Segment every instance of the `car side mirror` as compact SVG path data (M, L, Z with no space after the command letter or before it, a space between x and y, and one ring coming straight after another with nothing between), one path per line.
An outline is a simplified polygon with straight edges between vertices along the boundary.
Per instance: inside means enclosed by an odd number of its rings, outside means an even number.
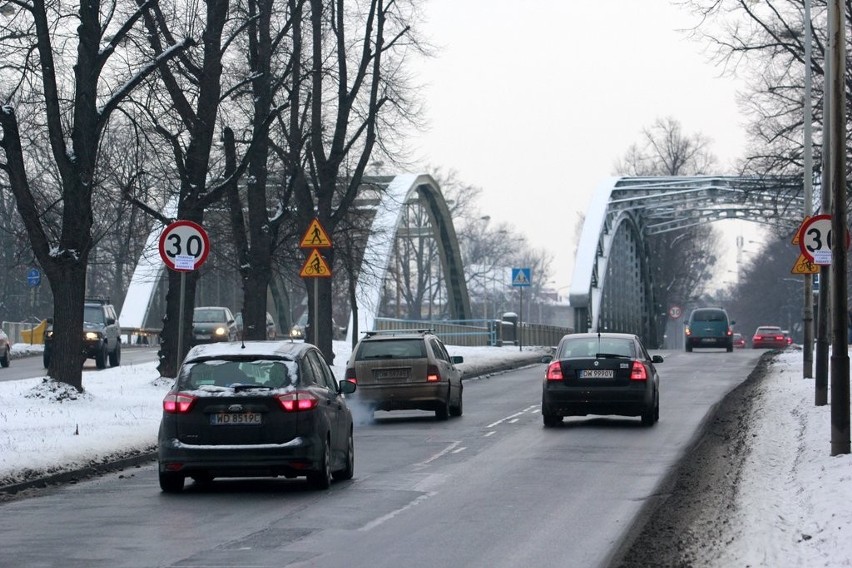
M540 358L540 363L544 364L549 363L553 360L553 356L548 354L549 355L545 355Z
M116 322L117 321L113 318L108 318L110 317L106 318L106 324L109 325L114 325Z
M339 392L343 394L350 394L355 392L357 386L355 382L348 380L342 380L338 382L339 388Z
M736 324L736 321L735 320L731 320L729 323L730 326L732 326Z
M463 356L451 356L451 362L454 364L459 364L464 362L464 360Z
M655 363L662 363L665 361L664 360L663 356L659 355L653 355L652 358L652 362Z

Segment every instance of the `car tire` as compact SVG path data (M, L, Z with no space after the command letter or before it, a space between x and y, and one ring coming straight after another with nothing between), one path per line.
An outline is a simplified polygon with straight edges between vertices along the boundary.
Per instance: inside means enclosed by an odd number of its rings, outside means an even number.
M333 472L332 477L336 480L342 481L345 480L350 480L354 475L354 462L355 458L354 449L354 437L351 428L350 429L347 445L347 450L345 458L345 465L343 469Z
M45 369L48 369L50 365L51 357L51 353L49 349L45 348L43 352L43 365Z
M185 477L184 475L172 472L159 472L159 482L161 490L166 493L178 493L182 491L184 486Z
M686 352L692 352L693 348L691 344L687 343L685 348Z
M116 367L120 366L121 354L121 342L117 342L113 351L109 355L109 365L112 367Z
M9 367L10 363L10 347L7 345L4 351L4 354L2 358L0 358L0 366L4 367L5 368Z
M449 396L449 392L447 398L447 399L438 403L439 404L435 411L436 419L440 421L448 420L450 415Z
M656 411L654 407L643 410L641 417L641 422L643 426L648 427L654 426L655 421Z
M450 416L454 417L458 417L462 416L463 412L463 388L460 387L458 400L458 404L450 407L449 412Z
M545 427L550 428L559 426L563 421L563 417L558 415L547 414L543 413L542 415L543 419L543 423Z
M329 488L332 481L332 477L330 461L330 451L329 444L327 439L323 439L321 451L321 457L318 471L309 472L307 476L308 482L313 488L320 490L325 490Z
M104 343L99 351L95 354L95 360L97 369L105 369L107 365L107 348Z

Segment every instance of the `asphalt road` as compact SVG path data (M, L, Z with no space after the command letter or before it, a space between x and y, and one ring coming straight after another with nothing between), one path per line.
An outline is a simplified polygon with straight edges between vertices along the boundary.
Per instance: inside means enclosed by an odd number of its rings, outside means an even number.
M311 491L302 480L217 480L207 488L189 483L181 495L164 495L159 490L154 463L74 485L52 488L0 505L0 566L129 567L175 566L408 567L461 566L479 568L530 566L606 566L635 523L654 506L661 483L690 447L718 402L749 375L763 351L742 350L729 354L719 350L689 353L669 352L661 366L661 421L651 429L642 428L638 418L594 417L566 419L561 428L543 429L539 409L543 364L465 383L465 416L440 423L428 412L377 413L375 422L356 425L356 477L350 482L336 482L328 492Z
M38 355L18 357L11 360L9 368L0 369L0 382L18 380L36 377L41 377L46 375L42 357ZM156 361L158 347L139 347L122 345L121 364L125 365ZM98 372L94 359L87 359L83 366L84 372Z

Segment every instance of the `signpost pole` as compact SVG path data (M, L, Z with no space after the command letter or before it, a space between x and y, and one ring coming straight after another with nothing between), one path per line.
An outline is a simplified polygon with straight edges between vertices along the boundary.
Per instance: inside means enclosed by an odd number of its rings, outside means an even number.
M522 342L523 316L523 294L524 288L520 287L519 293L520 293L519 315L517 333L518 337L519 351L522 351L523 341Z
M804 213L805 219L813 214L813 186L812 111L812 71L811 67L812 47L811 15L810 8L811 0L804 0L805 70L804 123L804 152L803 156L804 166ZM804 274L803 320L803 378L813 378L814 324L813 297L813 278L811 274Z
M179 371L183 356L183 338L185 299L185 290L186 272L181 270L180 277L180 288L179 309L178 330L176 360L176 364L175 369Z

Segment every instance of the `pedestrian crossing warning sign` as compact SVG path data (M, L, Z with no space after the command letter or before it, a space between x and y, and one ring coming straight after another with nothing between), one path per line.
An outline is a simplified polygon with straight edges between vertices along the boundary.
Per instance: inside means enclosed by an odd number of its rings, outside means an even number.
M300 243L300 248L328 248L332 247L331 239L317 218L314 218L304 234Z
M531 286L531 268L512 268L512 286L518 286L527 287Z
M300 277L305 278L328 277L332 276L331 270L328 264L317 249L312 249L300 272Z

